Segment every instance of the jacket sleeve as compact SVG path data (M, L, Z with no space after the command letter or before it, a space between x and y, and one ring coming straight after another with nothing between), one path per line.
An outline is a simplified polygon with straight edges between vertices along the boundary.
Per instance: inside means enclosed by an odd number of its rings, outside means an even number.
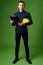
M14 21L15 22L11 25L14 26L18 24ZM17 16L15 12L13 15L13 17L16 17Z
M27 18L31 21L28 23L25 24L27 25L32 25L33 23L30 13L27 13Z

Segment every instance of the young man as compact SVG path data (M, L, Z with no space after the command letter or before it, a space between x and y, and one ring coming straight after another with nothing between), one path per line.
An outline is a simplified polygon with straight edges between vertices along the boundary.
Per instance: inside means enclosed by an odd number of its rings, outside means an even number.
M25 4L24 1L19 1L18 6L19 11L14 14L14 16L18 16L18 17L20 21L16 24L15 23L16 27L16 32L15 36L16 42L15 54L15 58L13 62L14 63L16 63L18 61L18 57L19 49L20 41L21 35L24 41L25 50L26 54L26 60L29 64L33 64L32 63L30 59L29 53L28 42L28 32L27 25L31 25L32 24L32 20L29 12L24 11ZM26 23L22 24L22 19L24 18L28 18L30 21L30 23ZM14 20L10 20L10 23L13 24L14 22Z

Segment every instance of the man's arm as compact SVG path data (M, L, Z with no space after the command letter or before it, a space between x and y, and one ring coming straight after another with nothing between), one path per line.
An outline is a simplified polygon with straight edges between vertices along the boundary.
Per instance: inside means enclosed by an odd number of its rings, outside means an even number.
M31 21L28 23L25 24L27 25L32 25L33 23L30 13L27 13L27 18Z
M16 15L16 13L14 13L13 16L10 16L10 24L14 26L15 24L16 26L16 24L13 17L17 16Z

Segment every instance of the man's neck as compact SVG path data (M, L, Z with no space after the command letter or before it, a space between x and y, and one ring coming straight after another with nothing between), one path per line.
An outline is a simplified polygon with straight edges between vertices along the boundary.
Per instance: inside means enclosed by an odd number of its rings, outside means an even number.
M19 10L20 13L24 11L25 10Z

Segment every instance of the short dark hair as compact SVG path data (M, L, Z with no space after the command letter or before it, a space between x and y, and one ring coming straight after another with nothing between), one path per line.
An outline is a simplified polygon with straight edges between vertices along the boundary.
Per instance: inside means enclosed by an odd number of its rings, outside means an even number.
M25 5L25 2L20 0L19 3L24 3Z

